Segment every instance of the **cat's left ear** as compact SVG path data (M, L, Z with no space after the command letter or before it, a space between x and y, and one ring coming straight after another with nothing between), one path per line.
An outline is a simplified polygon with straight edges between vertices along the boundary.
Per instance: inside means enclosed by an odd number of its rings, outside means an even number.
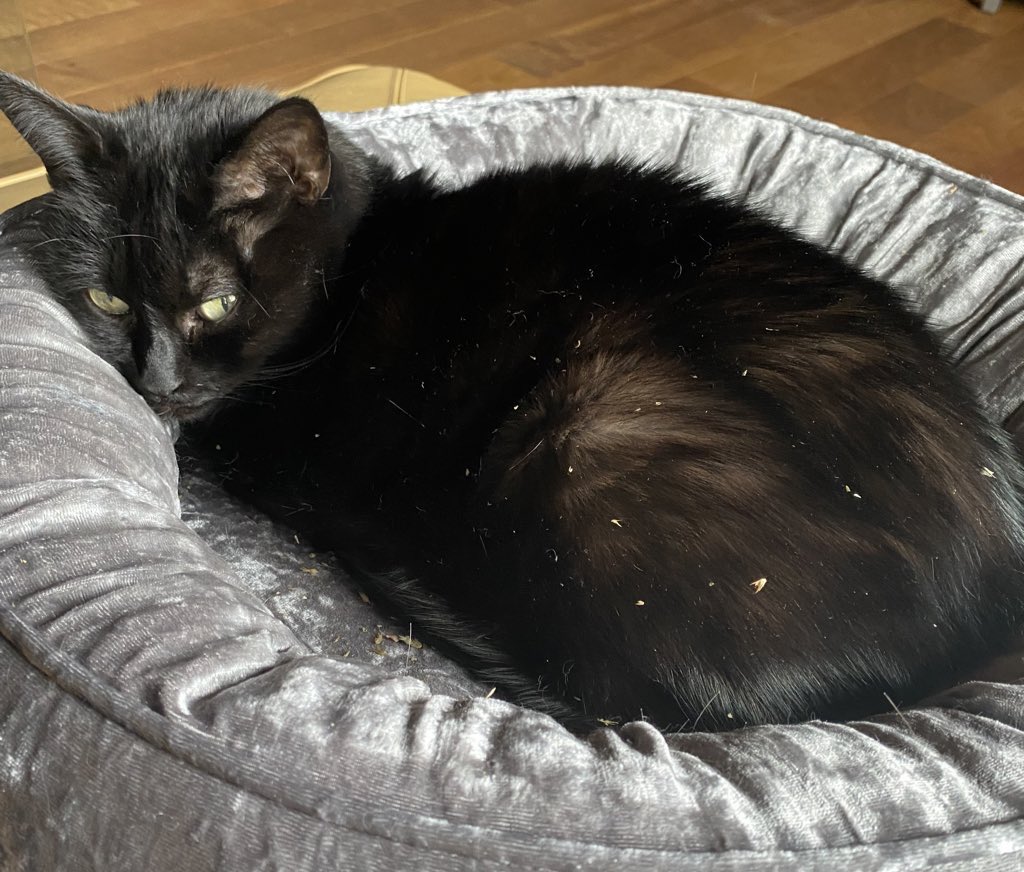
M37 86L12 74L0 70L0 109L41 159L54 188L75 184L86 177L88 167L101 159L104 150L100 130L101 114L86 107L75 106L47 93Z
M240 145L219 164L214 175L217 208L229 209L249 205L273 210L289 202L296 202L308 206L317 202L327 190L331 174L331 155L327 130L319 112L311 102L300 98L290 98L277 104L261 116L245 134Z

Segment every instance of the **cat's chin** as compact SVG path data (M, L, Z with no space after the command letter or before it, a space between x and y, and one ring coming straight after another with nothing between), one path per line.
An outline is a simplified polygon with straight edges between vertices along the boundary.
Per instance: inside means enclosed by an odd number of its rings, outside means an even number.
M189 403L173 401L150 403L152 409L163 419L176 421L180 423L189 423L197 421L210 415L217 405L217 397Z

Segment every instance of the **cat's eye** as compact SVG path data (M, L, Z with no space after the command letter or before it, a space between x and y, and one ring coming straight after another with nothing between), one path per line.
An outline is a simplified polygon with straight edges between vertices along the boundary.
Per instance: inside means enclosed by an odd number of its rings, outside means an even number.
M103 312L112 315L122 315L127 314L130 310L130 306L123 300L116 296L101 290L94 288L87 289L87 296L91 303Z
M198 308L199 315L205 320L209 322L217 322L222 320L236 307L238 300L238 295L231 293L205 301Z

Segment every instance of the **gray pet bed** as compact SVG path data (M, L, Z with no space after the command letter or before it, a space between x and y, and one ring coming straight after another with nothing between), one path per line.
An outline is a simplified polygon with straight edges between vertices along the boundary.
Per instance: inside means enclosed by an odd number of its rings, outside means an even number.
M643 722L575 738L546 717L492 698L454 665L415 641L416 629L390 625L327 558L194 475L178 477L171 437L117 374L87 350L73 321L52 302L21 259L27 241L9 219L0 245L0 870L171 870L302 870L915 868L939 860L1002 869L1024 856L1024 661L1007 657L1003 681L976 681L950 690L929 707L905 709L853 724L811 724L664 737ZM498 164L566 154L639 156L701 174L721 190L757 198L807 235L835 246L876 274L904 284L933 318L995 416L1013 421L1024 391L1024 200L913 153L772 108L685 94L617 89L505 92L339 118L362 145L407 168L425 165L456 182Z

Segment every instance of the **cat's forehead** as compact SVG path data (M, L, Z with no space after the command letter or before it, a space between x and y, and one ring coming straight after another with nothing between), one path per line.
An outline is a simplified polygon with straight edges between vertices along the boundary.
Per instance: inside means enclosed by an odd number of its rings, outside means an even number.
M108 160L105 164L107 189L115 207L124 214L133 212L158 217L175 203L201 200L213 169L236 145L243 134L278 98L270 93L246 90L228 91L210 88L164 90L151 99L136 103L108 115L104 131Z
M189 311L207 298L242 292L243 282L236 261L214 247L199 243L177 250L167 248L165 242L131 239L125 241L122 257L112 260L106 283L115 294L136 303L143 301L154 310L166 313Z
M194 214L183 202L182 190L188 186L175 177L175 184L167 184L172 173L166 172L160 177L138 178L121 190L113 232L106 238L110 281L121 287L129 289L132 296L141 296L164 309L188 309L207 296L236 292L239 281L238 259L232 243L201 206Z
M207 296L212 291L221 291L226 293L235 290L233 286L237 281L238 277L236 265L231 259L210 247L200 247L195 249L184 264L187 289L194 296Z
M214 272L222 272L223 259L211 249L209 215L212 200L211 173L248 127L279 98L259 91L226 91L209 88L168 90L110 115L111 123L107 131L111 161L107 166L97 195L106 202L107 214L121 240L118 246L122 267L153 276L175 269L188 270L191 263L198 277L212 278Z
M206 150L221 151L281 98L269 92L245 89L223 90L209 87L162 90L150 99L132 104L112 114L116 124L117 134L129 152L142 156L196 158Z

